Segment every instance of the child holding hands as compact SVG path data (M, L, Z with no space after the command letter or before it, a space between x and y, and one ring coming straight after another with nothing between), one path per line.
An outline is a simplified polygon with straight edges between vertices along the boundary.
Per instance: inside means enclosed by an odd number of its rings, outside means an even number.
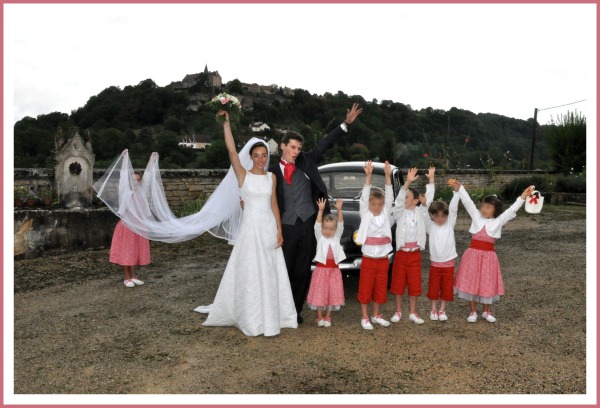
M447 322L448 318L445 312L446 304L454 299L453 286L455 262L457 255L454 229L456 224L459 199L458 188L455 184L453 197L449 205L442 201L434 201L429 206L429 216L425 218L429 239L430 265L428 291L427 296L431 301L430 320ZM437 308L438 300L441 300L439 313Z
M317 201L318 209L317 219L315 225L315 234L317 241L316 255L314 259L318 264L313 272L310 287L307 298L307 303L311 309L317 311L317 317L316 322L319 327L331 327L331 311L338 311L345 301L342 275L338 265L346 256L340 243L344 227L342 210L343 202L340 198L334 203L337 210L337 217L331 214L323 216L327 201L323 197ZM325 317L322 312L326 311Z
M398 194L392 214L397 223L396 230L396 243L397 249L393 266L390 292L396 296L396 313L391 317L391 322L399 322L402 316L402 298L408 288L410 312L409 319L418 325L425 322L416 312L417 297L422 294L421 271L422 267L420 251L425 249L426 239L426 232L425 217L427 217L427 205L418 206L421 200L418 191L410 187L412 183L419 179L417 168L413 168L408 171L406 182ZM428 183L426 187L425 203L433 202L435 168L431 167L427 173Z
M523 204L526 198L533 193L535 187L531 186L524 190L522 194L511 207L503 212L503 203L497 196L493 195L484 197L479 211L462 185L456 180L449 180L449 184L459 191L461 201L472 219L472 223L469 231L472 235L472 240L470 246L463 255L456 276L454 287L458 297L469 301L470 307L470 314L466 321L474 323L477 319L476 303L483 303L483 309L482 318L492 323L496 321L490 309L490 305L504 295L504 287L499 263L494 246L495 241L500 238L502 228L507 222L516 217L516 213Z
M361 221L355 242L362 244L361 250L363 255L359 280L358 299L361 304L361 327L366 330L373 330L373 323L386 327L390 325L380 312L380 305L387 303L387 286L389 265L388 254L392 251L391 210L393 203L393 192L391 178L392 168L386 160L384 169L385 175L385 192L371 188L371 183L373 168L372 162L368 161L365 165L364 170L366 175L365 182L360 199L360 209ZM373 310L369 321L368 307L371 302L373 303Z

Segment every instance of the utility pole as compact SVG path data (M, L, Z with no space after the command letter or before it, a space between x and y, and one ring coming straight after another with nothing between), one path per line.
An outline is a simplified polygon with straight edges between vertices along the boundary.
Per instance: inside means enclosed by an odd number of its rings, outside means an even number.
M535 108L534 112L533 123L532 139L531 146L530 157L529 168L530 170L534 170L534 159L536 143L536 136L537 120L538 108Z

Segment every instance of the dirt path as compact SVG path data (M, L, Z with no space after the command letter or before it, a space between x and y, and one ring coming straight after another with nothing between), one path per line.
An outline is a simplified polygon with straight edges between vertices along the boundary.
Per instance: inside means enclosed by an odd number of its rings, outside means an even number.
M94 251L15 262L15 393L585 393L585 210L577 208L549 208L536 218L522 214L507 226L497 248L508 293L495 308L499 322L468 324L466 302L456 300L448 310L450 320L444 323L428 321L419 327L403 319L399 324L366 332L359 327L360 312L356 297L358 277L345 278L347 306L333 316L333 328L320 330L312 324L312 313L304 312L306 323L296 330L286 330L276 338L247 338L235 328L202 328L205 317L192 309L213 299L231 247L207 235L179 245L152 244L153 265L140 271L147 284L130 290L123 286L117 267L107 263L108 251ZM459 255L468 246L468 216L460 213L457 234ZM428 316L428 302L424 296L419 301L420 314ZM426 289L428 257L424 256L424 285ZM390 302L384 309L387 315L394 309Z

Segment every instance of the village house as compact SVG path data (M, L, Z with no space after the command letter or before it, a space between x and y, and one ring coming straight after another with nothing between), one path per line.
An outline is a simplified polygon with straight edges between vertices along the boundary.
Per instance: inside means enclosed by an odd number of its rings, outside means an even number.
M255 122L250 125L252 132L262 132L270 130L270 128L266 123L262 122Z
M204 149L211 145L211 140L210 136L204 135L196 135L194 134L190 137L183 137L181 142L178 143L178 145L186 148L197 149Z

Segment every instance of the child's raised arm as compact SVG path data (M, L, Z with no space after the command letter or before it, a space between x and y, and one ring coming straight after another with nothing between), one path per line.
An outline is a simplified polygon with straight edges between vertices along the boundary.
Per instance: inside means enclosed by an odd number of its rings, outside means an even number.
M454 179L448 179L448 185L456 190L458 187L459 196L467 212L468 212L472 219L479 217L479 213L475 204L472 200L470 196L463 186L460 184L458 180Z
M524 190L520 197L518 197L514 204L502 213L498 218L501 222L502 225L505 225L507 222L516 217L517 212L524 203L527 197L532 194L536 187L532 185Z
M365 176L365 181L361 195L359 203L360 207L360 213L363 214L368 210L370 192L371 186L371 182L373 169L373 165L371 161L367 161L364 166Z
M322 236L322 223L324 210L327 202L328 201L324 198L320 198L317 202L318 208L318 212L316 222L314 227L317 240Z
M392 211L392 216L397 220L401 215L405 209L406 196L411 184L420 177L416 174L418 170L417 167L409 169L406 180L404 186L400 190L396 198L395 206Z
M428 184L426 185L425 202L424 204L421 200L421 206L424 213L427 213L429 207L434 200L435 194L435 167L430 167L428 173L427 172Z
M458 192L460 185L457 187L455 187L455 191L453 192L453 196L450 202L449 207L449 216L448 221L450 224L450 226L454 228L455 224L456 226L458 208L458 204L460 200L460 196Z
M343 218L343 214L342 210L343 204L343 200L340 198L338 198L335 203L336 211L337 209L338 221L337 226L336 233L335 235L338 240L340 240L342 236L344 227Z
M390 214L394 201L392 183L392 177L391 179L392 170L391 166L388 161L385 161L384 169L385 177L385 198L384 205L389 215Z

